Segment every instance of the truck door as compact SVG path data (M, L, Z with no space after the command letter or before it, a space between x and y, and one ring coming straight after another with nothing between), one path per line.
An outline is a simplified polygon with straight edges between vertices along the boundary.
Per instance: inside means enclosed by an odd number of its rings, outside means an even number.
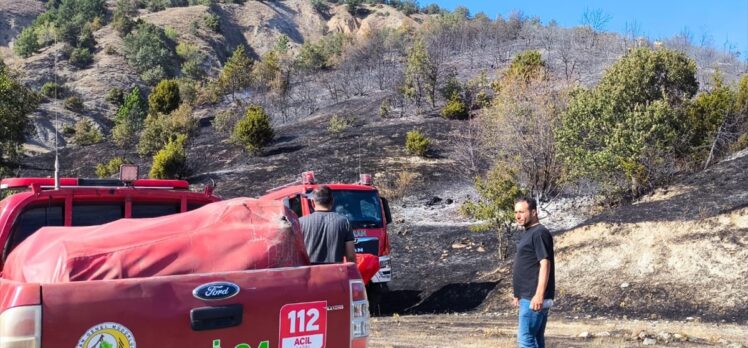
M135 279L89 281L42 285L42 347L117 348L146 347L202 348L259 348L322 347L351 347L351 284L349 279L352 265L331 264L323 265L196 275L167 276Z

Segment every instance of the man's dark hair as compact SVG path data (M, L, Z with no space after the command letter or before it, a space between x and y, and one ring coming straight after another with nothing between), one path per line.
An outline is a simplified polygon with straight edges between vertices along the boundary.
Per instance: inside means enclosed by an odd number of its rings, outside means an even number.
M330 206L333 201L333 197L332 192L328 186L322 185L313 190L312 195L312 199L317 203L326 206Z
M528 205L528 209L531 210L537 210L537 203L535 199L530 197L520 197L515 200L515 204L518 203L522 202L526 202Z

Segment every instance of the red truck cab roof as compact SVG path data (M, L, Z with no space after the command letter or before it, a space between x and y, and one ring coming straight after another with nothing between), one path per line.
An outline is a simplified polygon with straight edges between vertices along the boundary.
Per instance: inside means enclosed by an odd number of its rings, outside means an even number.
M59 189L55 189L54 178L9 178L0 181L0 188L4 193L7 191L13 193L0 201L0 245L1 249L0 267L11 250L39 228L46 226L86 226L102 224L122 218L137 218L154 217L189 211L221 199L213 194L213 187L208 187L202 192L189 191L189 182L182 180L141 179L128 183L115 179L61 178L59 184Z

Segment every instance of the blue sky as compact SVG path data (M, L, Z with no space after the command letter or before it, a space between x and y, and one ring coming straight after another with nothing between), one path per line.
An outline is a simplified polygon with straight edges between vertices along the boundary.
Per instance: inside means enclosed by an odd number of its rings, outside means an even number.
M596 0L525 0L419 0L421 6L435 3L450 10L459 5L467 7L472 14L482 11L492 18L499 14L505 17L514 10L522 11L526 16L539 17L545 25L553 18L560 26L567 27L579 25L586 10L600 10L611 17L606 26L606 31L624 32L628 23L637 23L642 35L654 40L675 36L686 28L692 35L697 45L705 36L714 48L724 50L726 42L741 53L741 60L748 58L748 0L614 0L610 1Z

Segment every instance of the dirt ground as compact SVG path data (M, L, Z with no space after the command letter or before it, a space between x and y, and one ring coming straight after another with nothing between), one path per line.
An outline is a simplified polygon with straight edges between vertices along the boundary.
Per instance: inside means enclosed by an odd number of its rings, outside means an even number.
M648 343L655 347L745 347L748 343L748 331L745 326L729 324L714 324L690 322L643 321L629 320L612 320L603 318L587 319L578 319L568 318L552 313L546 331L546 346L550 348L557 347L571 348L604 347L618 348L629 347L639 347ZM439 347L495 347L500 348L516 347L516 320L513 313L502 314L450 314L379 317L373 319L369 346L374 348Z

